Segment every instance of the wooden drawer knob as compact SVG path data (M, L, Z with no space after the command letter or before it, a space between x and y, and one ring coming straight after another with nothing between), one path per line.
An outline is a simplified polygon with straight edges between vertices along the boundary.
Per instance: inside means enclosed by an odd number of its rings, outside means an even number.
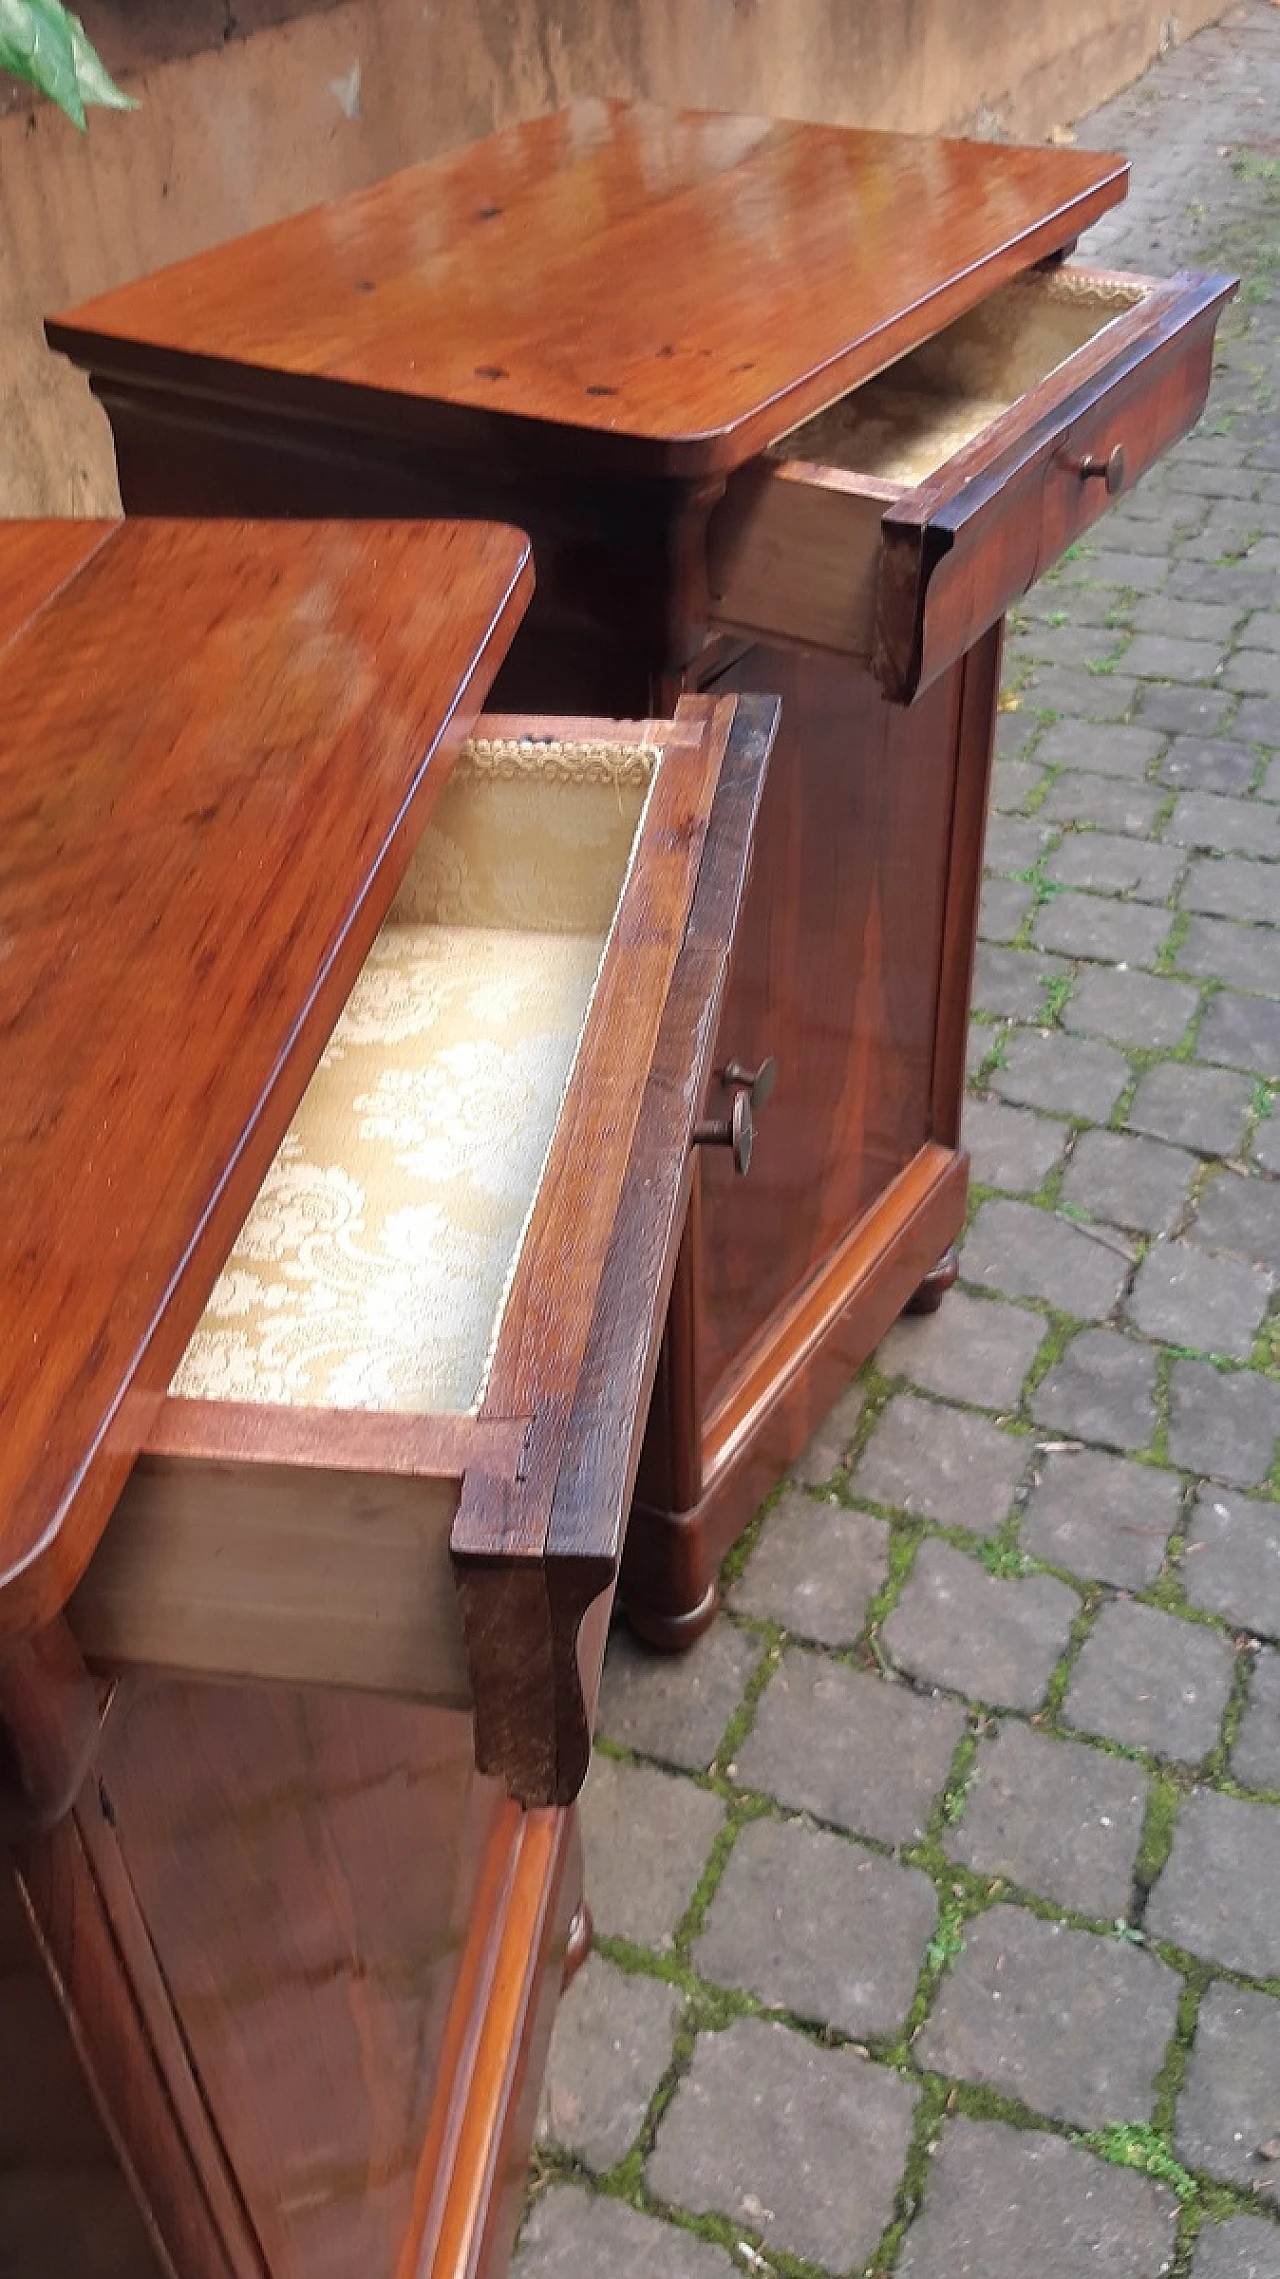
M769 1054L753 1072L735 1060L726 1063L722 1079L728 1086L744 1088L749 1095L752 1108L758 1111L766 1105L775 1087L777 1075L777 1060Z
M749 1169L754 1143L754 1122L749 1090L739 1089L735 1096L731 1113L728 1118L705 1121L695 1126L693 1136L696 1145L727 1146L732 1150L734 1169L739 1176L745 1176Z
M1088 454L1079 462L1078 471L1082 479L1096 478L1103 481L1109 495L1114 496L1120 492L1124 484L1126 468L1125 455L1122 445L1117 444L1104 460Z

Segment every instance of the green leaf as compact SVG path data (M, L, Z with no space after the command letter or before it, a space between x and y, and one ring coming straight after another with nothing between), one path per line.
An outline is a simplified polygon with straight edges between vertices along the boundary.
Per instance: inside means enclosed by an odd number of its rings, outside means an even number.
M34 86L60 107L82 131L86 122L76 67L69 22L57 0L0 0L0 66Z
M128 94L114 82L86 34L80 19L68 9L67 17L71 30L72 46L80 92L84 103L120 110L131 110L138 107L137 99Z
M32 85L62 109L78 128L84 130L86 103L120 109L135 109L137 102L114 83L78 19L57 0L0 0L0 68Z

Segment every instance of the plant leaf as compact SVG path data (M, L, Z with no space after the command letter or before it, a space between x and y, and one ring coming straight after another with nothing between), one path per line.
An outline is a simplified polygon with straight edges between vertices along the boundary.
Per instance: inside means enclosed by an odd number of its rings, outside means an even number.
M57 0L0 0L0 66L36 87L60 107L82 131L86 125L69 24Z
M67 14L78 83L83 103L121 110L130 110L138 107L137 99L127 93L114 82L85 32L79 17L68 10Z
M30 83L61 108L79 129L84 130L86 103L123 110L135 108L137 103L112 80L77 16L64 7L61 0L0 0L0 68Z

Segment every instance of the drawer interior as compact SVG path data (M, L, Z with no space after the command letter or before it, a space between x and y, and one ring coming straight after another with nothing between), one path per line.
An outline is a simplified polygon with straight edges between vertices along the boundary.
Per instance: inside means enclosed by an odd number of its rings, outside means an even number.
M1079 350L1144 299L1151 288L1142 280L1061 268L1018 277L868 382L839 399L775 442L769 458L823 464L899 490L922 482Z
M660 754L655 743L560 742L546 737L467 745L418 847L400 891L172 1382L173 1395L238 1402L467 1415L479 1407L507 1293L577 1052Z

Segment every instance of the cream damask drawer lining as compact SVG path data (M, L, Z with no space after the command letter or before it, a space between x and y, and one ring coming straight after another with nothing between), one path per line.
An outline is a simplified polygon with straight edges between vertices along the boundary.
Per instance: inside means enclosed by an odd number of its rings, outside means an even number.
M1062 269L1016 277L878 375L780 438L768 452L769 459L810 461L849 470L877 482L911 486L924 480L1097 335L1144 299L1144 281Z
M536 740L467 745L175 1376L173 1395L290 1405L467 1414L479 1405L508 1287L542 1174L656 768L662 724L653 724L654 746Z

